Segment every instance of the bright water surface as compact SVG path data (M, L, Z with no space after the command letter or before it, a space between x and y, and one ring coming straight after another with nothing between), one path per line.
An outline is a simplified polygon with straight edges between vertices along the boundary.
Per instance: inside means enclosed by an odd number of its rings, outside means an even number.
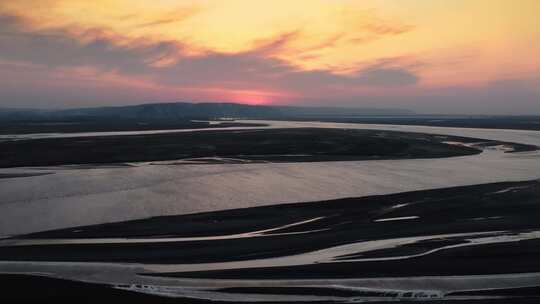
M59 228L119 221L163 215L183 214L284 203L300 202L393 193L407 191L495 182L528 180L540 178L540 152L533 152L509 154L499 150L487 150L480 155L439 159L388 160L300 163L161 165L138 163L131 167L82 168L78 166L0 169L0 174L47 172L55 174L18 178L0 179L0 236L19 234ZM443 134L522 143L540 146L540 131L451 128L439 127L299 122L267 121L271 128L319 127L330 128L371 129ZM25 135L25 139L67 136L60 134L38 135ZM103 133L69 134L69 136L95 136ZM165 133L173 131L153 131L153 133ZM129 134L149 134L144 131ZM119 135L115 132L109 135Z

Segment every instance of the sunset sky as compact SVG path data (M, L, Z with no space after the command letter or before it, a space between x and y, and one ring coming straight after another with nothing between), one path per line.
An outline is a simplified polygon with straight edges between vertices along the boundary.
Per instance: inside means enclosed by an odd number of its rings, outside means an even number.
M540 114L540 0L260 0L176 0L0 0L0 107L36 107L45 108L135 104L149 102L190 101L226 101L256 104L282 104L396 108L406 108L425 113L520 114Z

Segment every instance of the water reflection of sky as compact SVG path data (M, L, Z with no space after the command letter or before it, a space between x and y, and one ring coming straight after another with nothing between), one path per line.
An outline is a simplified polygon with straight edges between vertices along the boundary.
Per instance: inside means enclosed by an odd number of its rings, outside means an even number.
M133 166L117 167L113 166L89 169L85 167L41 168L22 168L0 169L0 174L15 174L37 172L55 172L49 175L0 180L0 211L3 215L0 221L0 230L3 235L33 232L48 229L118 221L162 215L182 214L283 203L324 200L345 197L350 197L493 182L525 180L540 178L539 152L511 154L496 150L487 150L479 155L441 159L392 160L370 161L262 164L163 165L137 164ZM415 126L374 125L294 122L272 122L272 127L322 127L376 129L421 132L480 138L540 145L540 131L471 129Z

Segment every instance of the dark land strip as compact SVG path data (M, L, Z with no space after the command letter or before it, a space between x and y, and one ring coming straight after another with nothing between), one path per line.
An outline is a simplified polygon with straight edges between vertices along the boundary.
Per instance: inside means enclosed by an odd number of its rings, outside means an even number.
M231 130L120 136L104 136L65 138L53 138L0 142L0 167L45 166L95 164L109 164L146 161L189 160L214 157L239 160L247 162L305 162L429 158L439 158L472 155L480 153L485 146L508 145L516 152L536 150L535 146L450 136L388 131L300 128L288 129ZM445 142L478 143L478 148L449 144Z

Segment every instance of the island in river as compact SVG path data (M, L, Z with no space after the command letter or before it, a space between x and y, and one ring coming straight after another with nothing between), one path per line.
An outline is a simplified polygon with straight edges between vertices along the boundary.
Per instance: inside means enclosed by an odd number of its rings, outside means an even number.
M109 164L133 162L153 162L171 160L181 160L200 163L225 162L307 162L393 159L438 158L461 156L477 154L481 152L481 147L503 145L507 145L510 151L530 151L537 148L530 145L451 136L391 131L310 128L295 128L293 129L262 129L179 132L122 136L98 136L11 140L0 142L0 167L17 167L85 164Z

